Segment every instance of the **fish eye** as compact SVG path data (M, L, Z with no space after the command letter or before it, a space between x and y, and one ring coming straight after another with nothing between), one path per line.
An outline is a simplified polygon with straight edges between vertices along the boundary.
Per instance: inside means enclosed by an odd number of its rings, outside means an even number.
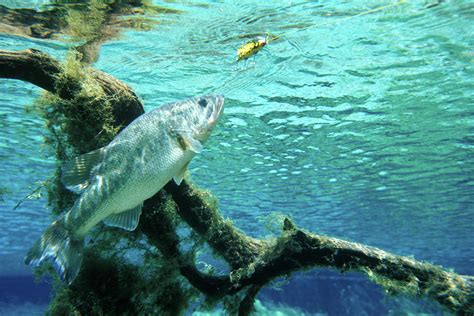
M198 104L203 107L206 107L208 103L206 99L202 98L198 101Z

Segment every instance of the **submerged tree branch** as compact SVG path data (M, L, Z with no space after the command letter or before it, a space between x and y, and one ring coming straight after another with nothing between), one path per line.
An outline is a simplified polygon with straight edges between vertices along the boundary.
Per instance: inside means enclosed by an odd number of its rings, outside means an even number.
M381 285L389 292L393 294L400 294L404 293L418 296L427 295L452 311L459 313L472 309L474 286L474 278L470 276L465 276L444 270L440 267L406 257L394 255L379 249L335 238L312 234L298 229L293 228L286 231L275 243L252 267L252 273L239 280L241 286L260 284L264 284L276 277L298 270L316 266L335 268L342 272L351 271L360 271L368 275L371 280Z
M179 214L198 234L202 236L217 253L225 259L234 270L248 265L256 260L264 248L265 242L250 237L235 228L231 222L223 218L218 211L216 205L211 205L215 202L208 192L192 188L185 180L178 186L172 181L165 186L165 190L171 193L177 205L177 210Z
M155 246L166 259L175 265L175 270L200 292L215 299L238 293L245 293L237 312L242 315L249 314L256 295L263 286L275 278L303 269L314 267L329 267L342 271L359 271L365 273L374 282L381 285L390 293L406 293L416 296L425 295L438 302L451 312L461 315L474 314L474 280L472 276L460 275L437 266L410 258L391 254L379 249L330 237L318 235L298 229L288 218L284 220L282 234L279 238L263 240L250 237L239 230L219 213L216 202L210 194L183 181L179 187L172 182L145 203L139 226L134 234L145 236L149 244ZM16 52L0 51L0 77L17 79L30 82L65 99L73 99L81 83L73 77L64 76L64 69L56 60L38 51L27 50ZM210 275L196 268L192 254L184 253L179 246L182 241L176 231L176 213L185 222L221 257L229 264L230 274L217 276ZM90 74L108 96L114 100L112 109L117 125L124 126L143 113L143 106L131 89L116 79L102 72L88 68Z
M82 83L79 79L65 73L64 69L58 61L46 54L34 49L28 49L14 52L10 51L0 50L0 78L16 79L29 82L50 92L57 95L61 98L67 100L71 100L76 97L77 92L81 89ZM107 74L98 70L91 68L87 68L89 73L103 90L108 98L113 100L113 113L116 126L126 126L136 118L145 112L142 103L136 95L126 84Z
M188 224L203 235L212 248L228 262L232 267L227 294L235 293L248 286L259 287L280 276L311 267L325 267L334 268L342 272L351 271L359 271L365 273L373 281L379 284L392 294L409 294L417 296L427 295L452 311L461 314L465 311L473 311L474 296L474 278L447 271L437 266L407 257L394 255L379 249L335 238L309 233L299 229L287 218L284 220L283 235L275 241L253 239L243 234L206 203L202 197L204 193L197 189L190 187L188 183L182 183L179 187L171 182L164 188L172 193L174 200L177 201L179 214ZM220 233L216 234L206 232L217 228ZM238 258L249 258L248 261L239 262Z
M61 72L60 64L55 60L37 50L31 49L27 49L29 50L17 51L16 52L0 50L0 77L3 78L16 79L29 82L46 90L54 93L58 92L56 88L56 78ZM60 97L67 97L65 94Z

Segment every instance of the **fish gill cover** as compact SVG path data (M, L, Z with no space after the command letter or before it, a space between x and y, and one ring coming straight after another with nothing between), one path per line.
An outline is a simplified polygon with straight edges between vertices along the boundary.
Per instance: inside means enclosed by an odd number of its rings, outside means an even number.
M145 203L137 229L131 232L99 225L88 238L79 275L69 287L56 280L49 314L172 314L223 307L230 313L248 314L257 296L266 304L274 300L301 308L300 312L332 314L386 314L393 311L443 313L439 306L416 297L426 297L441 304L448 312L470 314L472 301L472 271L473 188L472 121L469 116L472 87L473 62L471 30L472 6L468 1L396 2L356 2L352 4L294 2L286 4L180 2L159 7L158 2L131 2L55 3L24 10L33 3L9 1L2 6L0 76L28 81L48 91L33 102L41 92L26 84L3 79L1 116L2 170L6 180L2 185L2 261L5 276L27 272L20 264L28 249L50 221L44 203L34 199L47 191L48 203L55 217L69 209L77 198L61 181L61 167L72 158L107 145L114 136L144 111L169 102L215 91L226 95L226 113L203 151L189 166L194 182L212 192L198 188L188 177L178 186L172 182ZM263 37L267 45L241 63L235 63L235 49ZM354 272L361 272L389 294L409 294L400 298L385 298L382 291ZM332 267L344 275L324 270L318 274L295 275L295 271ZM52 270L43 264L37 274ZM46 146L38 152L43 135ZM256 313L265 313L259 303ZM273 288L283 288L283 296Z

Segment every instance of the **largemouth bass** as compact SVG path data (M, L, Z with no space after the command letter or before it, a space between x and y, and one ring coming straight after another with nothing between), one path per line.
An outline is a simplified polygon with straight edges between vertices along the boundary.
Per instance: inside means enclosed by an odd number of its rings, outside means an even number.
M91 229L101 221L108 225L119 227L131 231L137 227L143 202L155 194L171 179L180 184L192 158L202 150L202 144L207 140L223 111L224 96L203 96L175 103L164 105L137 118L116 136L107 146L80 156L65 164L63 170L62 180L66 187L80 195L71 209L51 224L29 251L25 259L26 264L37 266L50 259L61 278L69 284L73 281L79 272L82 259L85 237Z

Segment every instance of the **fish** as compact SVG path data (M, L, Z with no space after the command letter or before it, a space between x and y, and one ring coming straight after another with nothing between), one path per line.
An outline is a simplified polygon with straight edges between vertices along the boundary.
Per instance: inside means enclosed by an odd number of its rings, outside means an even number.
M39 266L46 262L51 262L56 271L64 282L71 284L79 273L84 251L84 238L100 222L130 231L134 231L138 224L144 200L150 198L172 179L179 185L182 181L190 162L194 156L202 151L203 145L210 135L223 113L224 99L223 95L206 95L164 105L142 115L136 119L125 128L106 146L80 156L64 164L62 171L62 181L66 188L79 195L72 207L49 226L28 252L25 258L25 263L34 267Z

